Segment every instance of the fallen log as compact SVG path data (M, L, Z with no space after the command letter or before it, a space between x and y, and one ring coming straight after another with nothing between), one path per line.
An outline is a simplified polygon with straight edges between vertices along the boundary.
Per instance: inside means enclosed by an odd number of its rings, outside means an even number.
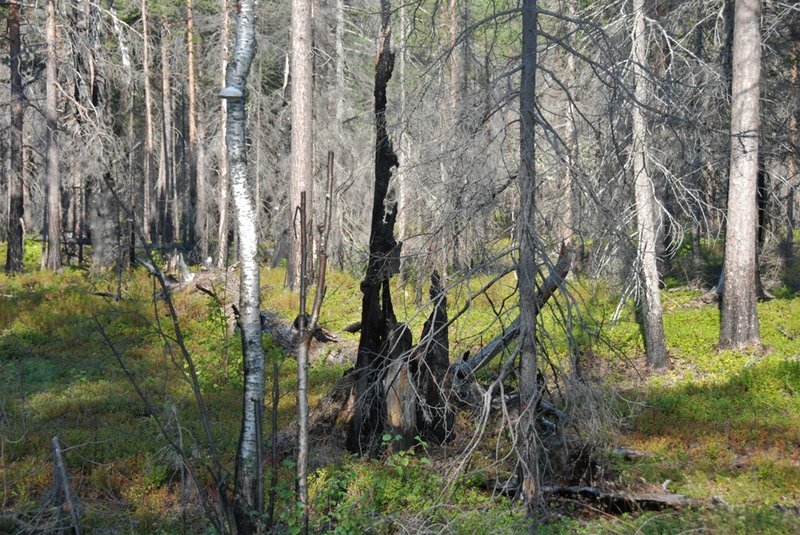
M679 494L667 493L662 494L656 493L617 492L597 487L553 486L543 486L542 491L546 498L564 498L589 503L594 507L610 513L618 514L643 511L658 511L666 509L678 509L700 505L701 502Z
M619 514L646 511L659 511L667 509L679 509L701 505L703 501L690 498L680 494L651 492L619 491L593 486L544 485L540 489L545 500L564 499L579 502L608 513ZM505 481L497 480L487 486L494 493L511 496L515 496L519 490L518 479L516 475Z
M519 334L519 322L518 317L500 334L483 347L478 353L451 366L448 373L459 379L463 379L471 376L486 365L514 341ZM564 285L564 281L570 269L571 263L571 255L566 246L562 243L558 260L547 278L539 288L536 298L536 309L540 310L555 292Z
M331 331L318 324L312 334L311 345L309 352L309 360L311 364L321 361L340 364L354 363L357 350L355 342L343 342ZM274 342L289 353L295 355L301 339L299 328L299 318L291 323L280 317L277 313L266 311L261 311L261 324L263 332L272 336Z

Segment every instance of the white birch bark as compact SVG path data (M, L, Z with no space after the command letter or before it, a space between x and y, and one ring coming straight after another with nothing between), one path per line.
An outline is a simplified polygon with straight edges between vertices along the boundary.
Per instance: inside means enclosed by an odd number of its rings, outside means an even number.
M248 534L256 531L259 513L263 511L263 474L261 429L264 401L264 356L261 337L260 308L260 277L257 256L257 236L255 207L249 187L246 150L246 122L245 109L246 81L255 51L255 25L254 0L240 0L234 49L227 75L227 86L238 90L243 97L228 100L227 142L232 194L239 238L239 253L241 288L239 308L244 364L244 383L242 423L236 461L235 490L235 517L239 533Z

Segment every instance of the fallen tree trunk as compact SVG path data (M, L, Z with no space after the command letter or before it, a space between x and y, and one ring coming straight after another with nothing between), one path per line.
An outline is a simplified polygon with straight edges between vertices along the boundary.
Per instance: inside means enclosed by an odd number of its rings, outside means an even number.
M589 503L593 506L607 512L618 514L643 511L658 511L666 509L677 509L700 505L699 501L679 494L667 493L662 494L654 493L635 493L617 492L597 487L549 486L545 486L541 489L545 497L556 498L564 498Z
M519 334L519 319L515 319L503 332L488 343L476 355L452 365L448 373L459 379L464 379L471 376L490 362L516 339ZM536 298L536 311L540 310L552 295L563 286L571 265L571 256L566 246L562 243L558 260L548 277L539 288Z

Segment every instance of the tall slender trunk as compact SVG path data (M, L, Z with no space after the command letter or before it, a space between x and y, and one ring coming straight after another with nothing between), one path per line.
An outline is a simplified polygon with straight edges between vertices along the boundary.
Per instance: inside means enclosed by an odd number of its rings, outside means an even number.
M225 128L221 129L219 172L218 192L219 196L219 214L218 237L217 267L223 269L227 263L228 247L229 217L228 213L229 205L229 171L227 145L225 132ZM228 67L229 41L229 7L228 0L222 0L221 6L222 16L222 24L220 37L222 45L221 76L223 89L226 85L226 75ZM227 125L227 100L222 99L220 106L220 124Z
M406 7L402 2L399 8L401 34L398 61L398 69L400 96L400 111L401 121L407 121L407 100L406 87L407 83L406 74L407 35L408 29ZM406 170L407 164L398 169L397 173L398 187L398 205L397 232L398 240L402 242L406 239L406 231L409 209L408 205L409 197L407 192L408 186L408 178ZM404 127L399 134L400 153L404 158L409 159L409 136ZM405 255L401 260L401 277L405 277Z
M659 278L657 262L658 218L654 184L648 168L647 128L643 110L649 99L645 69L647 40L645 29L645 0L633 0L633 9L632 59L634 64L634 95L635 101L632 112L632 129L631 164L634 180L635 198L638 233L638 257L641 267L641 278L644 290L641 302L647 364L657 368L662 368L667 365L667 358L659 286Z
M133 265L136 261L135 248L136 237L137 197L139 192L135 169L135 156L133 148L135 143L135 117L134 104L136 96L132 86L133 80L133 69L131 60L129 39L123 28L113 4L109 9L120 52L124 74L123 81L126 94L120 99L127 115L126 142L128 148L127 163L127 175L126 186L129 205L127 210L122 211L126 219L124 226L121 220L120 237L121 245L129 251L127 259L123 257L123 252L119 250L120 268ZM121 270L117 282L121 285Z
M761 0L736 0L735 10L732 73L731 144L726 241L723 275L724 279L720 331L720 348L742 349L760 344L759 324L756 306L757 254L757 194L760 115L760 83L761 49L760 26Z
M173 178L172 159L173 155L172 148L172 100L167 43L168 31L165 25L161 32L160 46L162 91L161 100L162 107L161 136L158 181L156 187L157 194L158 228L159 239L165 243L172 242L174 238L174 233L177 229L173 222L173 215L171 208L171 185Z
M231 182L238 231L241 290L240 295L239 312L244 362L244 380L242 424L237 452L235 474L235 518L239 534L248 535L257 531L263 509L263 456L262 423L264 400L264 359L260 315L260 277L257 256L257 244L256 213L247 178L245 95L247 78L255 51L254 0L240 0L236 30L236 40L230 68L227 75L227 85L240 96L229 100L227 128L227 142Z
M205 181L203 170L203 141L201 135L202 125L197 123L202 121L199 117L197 94L197 66L195 56L193 0L187 0L186 7L186 18L188 77L188 160L190 198L189 229L189 243L196 248L200 258L204 260L208 252L208 241L206 232Z
M344 111L346 91L345 80L344 45L345 15L345 9L344 0L336 0L335 50L336 54L335 61L336 87L336 93L335 114L338 128L342 126L344 119ZM401 5L401 10L405 9Z
M145 115L145 138L144 145L142 203L143 216L142 221L144 236L148 239L152 240L157 227L156 219L157 215L156 201L157 197L154 190L155 181L153 175L155 167L152 99L149 30L147 14L147 0L142 0L141 5L142 18L143 56L143 68Z
M381 355L382 347L396 325L390 291L389 280L400 266L392 261L398 257L400 248L393 235L397 214L397 202L387 201L393 168L398 166L399 162L388 134L386 121L387 89L394 67L394 54L391 48L391 35L390 20L391 8L389 0L381 0L381 27L375 71L374 99L375 141L375 184L373 196L367 272L361 284L362 296L362 326L357 356L354 398L359 401L355 406L347 436L347 447L351 452L373 455L379 450L384 427L383 394L382 388L385 360Z
M24 205L23 194L24 184L23 147L23 133L24 99L21 76L20 4L18 0L9 3L7 9L11 103L11 127L9 147L10 157L10 163L8 187L9 204L8 217L8 243L6 265L5 269L7 273L21 272L23 268L23 257L24 237L23 232Z
M787 224L787 229L785 247L785 257L791 261L794 253L794 226L795 192L800 181L800 59L800 29L797 22L792 26L791 35L791 61L790 82L792 98L791 103L794 109L791 115L789 128L790 138L789 171L789 182L786 200Z
M291 146L292 175L290 183L290 214L291 228L290 233L291 251L287 268L287 281L289 288L299 288L302 257L300 253L300 232L308 232L309 239L314 234L308 231L313 227L313 84L312 76L313 70L311 10L311 0L293 0L291 19L292 62L291 111L292 115ZM305 191L308 204L307 220L308 229L301 229L297 220L295 212L300 203L300 193ZM311 250L314 246L309 244Z
M55 0L47 0L46 41L47 50L46 71L46 99L45 110L47 131L46 170L47 181L46 186L47 208L45 212L46 245L43 251L43 268L56 271L61 269L60 241L61 225L61 205L59 159L59 150L57 137L58 121L57 98L56 90L57 78L57 57Z
M577 147L576 109L574 100L576 93L566 94L564 136L565 148L565 169L563 189L565 190L565 199L560 220L560 225L559 239L566 244L571 244L573 238L578 231L577 205L577 189L575 172L576 164L575 154ZM571 82L576 82L575 54L566 51L566 77ZM577 16L576 3L570 3L569 16L573 18Z
M520 165L519 172L520 206L518 237L520 251L517 269L519 284L520 306L520 333L519 337L520 369L519 388L520 392L521 432L517 446L521 463L522 493L528 515L531 519L538 510L541 500L538 441L536 437L535 418L536 407L541 394L537 379L538 359L536 343L536 279L537 269L535 257L537 237L535 226L536 205L535 200L536 181L535 158L535 126L538 4L536 0L522 0L522 66L519 104L520 114Z

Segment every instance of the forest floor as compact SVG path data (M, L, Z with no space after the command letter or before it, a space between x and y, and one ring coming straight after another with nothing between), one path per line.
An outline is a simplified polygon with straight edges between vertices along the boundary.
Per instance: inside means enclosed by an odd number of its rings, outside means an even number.
M61 275L35 272L36 254L29 252L30 273L0 280L0 533L13 532L22 524L48 523L46 502L53 494L53 436L59 436L73 492L80 502L82 531L96 533L205 533L191 494L181 493L181 466L158 431L157 418L189 440L202 441L197 409L180 364L173 363L174 344L160 334L157 320L170 333L163 302L153 302L154 285L146 272L95 275L69 267ZM616 427L606 429L605 480L609 488L657 487L698 500L698 507L649 513L608 514L577 502L559 502L543 517L538 532L547 533L800 533L800 297L785 288L776 299L758 304L764 350L753 353L719 352L716 348L719 320L716 305L699 303L700 290L664 290L665 326L672 366L663 374L649 373L643 365L641 334L630 306L614 326L608 320L617 305L618 295L595 280L574 282L582 304L592 310L593 325L603 326L607 345L594 348L593 363L603 370L603 387L619 407ZM516 533L525 528L520 504L488 492L485 476L460 477L444 495L444 453L422 447L371 461L339 456L319 465L311 477L312 529L345 533L377 532ZM205 294L185 292L174 299L189 349L193 353L222 464L232 468L240 424L241 363L239 338L228 335L225 317ZM451 332L455 355L481 345L494 308L514 290L511 276L485 295L472 300L472 309L455 323ZM326 328L336 332L361 317L358 280L346 273L332 272L321 318ZM268 359L279 363L281 394L277 420L282 427L295 419L295 364L267 341ZM290 321L297 312L297 296L283 289L283 270L263 270L263 308L276 311ZM310 367L311 406L329 391L344 370L343 365L320 362ZM418 334L426 314L415 305L413 290L395 289L396 312ZM280 521L290 532L296 517L289 504L292 494L291 463L283 463L278 491ZM453 287L449 308L458 310L473 291L489 280L478 278ZM115 356L116 351L160 413L150 414L136 394ZM635 456L613 453L615 447L637 451ZM122 300L110 299L120 285Z

